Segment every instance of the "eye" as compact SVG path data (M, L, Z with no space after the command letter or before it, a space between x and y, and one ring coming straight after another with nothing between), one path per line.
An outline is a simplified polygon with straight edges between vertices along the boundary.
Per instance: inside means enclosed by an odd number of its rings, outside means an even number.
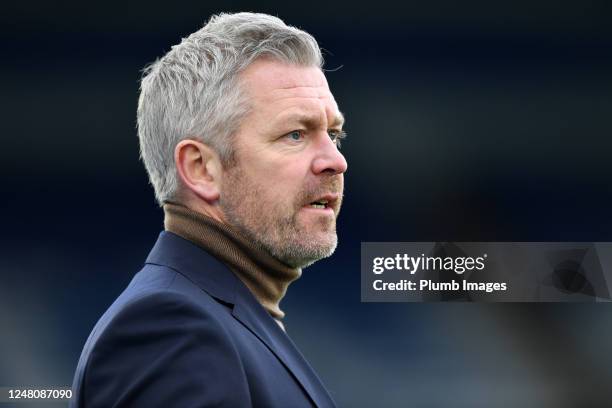
M330 138L336 145L339 149L341 146L341 140L346 138L348 134L344 131L331 129L327 131Z
M286 135L284 135L292 141L298 142L302 140L303 139L303 135L301 131L297 130L291 132Z

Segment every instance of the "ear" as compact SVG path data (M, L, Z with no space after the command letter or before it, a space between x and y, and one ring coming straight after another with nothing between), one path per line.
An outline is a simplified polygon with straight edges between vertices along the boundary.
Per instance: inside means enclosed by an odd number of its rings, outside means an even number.
M187 139L179 142L175 148L174 156L176 167L180 178L186 188L211 205L220 198L220 184L222 172L222 168L220 159L217 153L211 148L205 144L196 140Z

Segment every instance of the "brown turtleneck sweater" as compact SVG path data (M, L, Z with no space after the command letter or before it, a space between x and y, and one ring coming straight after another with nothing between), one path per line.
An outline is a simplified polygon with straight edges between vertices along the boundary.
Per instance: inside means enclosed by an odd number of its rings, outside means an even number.
M229 226L181 205L167 202L163 207L165 215L164 225L166 230L192 242L199 246L228 266L249 289L266 310L282 325L280 321L285 315L278 305L284 296L289 284L301 276L301 269L293 269L273 257L265 250L259 247Z

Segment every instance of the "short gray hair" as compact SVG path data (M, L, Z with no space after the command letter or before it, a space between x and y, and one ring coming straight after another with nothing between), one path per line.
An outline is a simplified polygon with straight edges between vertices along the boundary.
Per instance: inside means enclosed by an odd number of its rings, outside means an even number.
M248 104L238 81L238 74L259 57L268 57L295 65L323 67L323 60L320 49L315 39L306 32L285 24L281 19L267 14L246 13L213 15L204 27L185 38L165 55L146 68L141 83L137 115L138 133L140 144L140 153L159 204L176 199L178 184L177 170L174 161L174 149L180 141L188 138L199 140L216 150L224 164L231 160L233 153L231 137L238 129L248 110Z

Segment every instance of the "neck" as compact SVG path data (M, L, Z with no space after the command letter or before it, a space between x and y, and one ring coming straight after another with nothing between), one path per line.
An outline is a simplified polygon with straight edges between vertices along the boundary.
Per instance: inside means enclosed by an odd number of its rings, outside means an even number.
M179 204L167 203L164 207L165 218L164 222L166 230L174 233L196 244L226 264L249 289L266 310L276 319L282 319L285 314L280 308L280 302L284 296L290 283L301 276L301 268L291 268L273 257L265 250L249 240L230 226L204 214L192 210Z

